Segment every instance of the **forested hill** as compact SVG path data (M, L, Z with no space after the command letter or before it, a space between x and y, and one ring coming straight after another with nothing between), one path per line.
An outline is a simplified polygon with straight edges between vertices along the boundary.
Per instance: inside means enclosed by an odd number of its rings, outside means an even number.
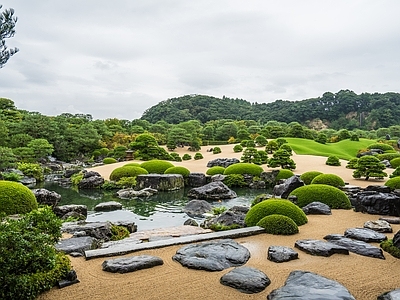
M198 120L204 123L211 120L225 119L242 120L254 120L264 123L272 120L289 123L294 122L305 124L312 120L319 119L328 124L330 128L346 128L351 129L355 128L372 129L400 124L400 94L390 92L382 94L378 93L363 93L359 95L350 90L342 90L336 93L326 92L320 97L297 101L277 100L271 103L251 103L243 99L219 98L202 95L188 95L163 101L145 111L141 119L154 123L161 120L174 124L189 120Z

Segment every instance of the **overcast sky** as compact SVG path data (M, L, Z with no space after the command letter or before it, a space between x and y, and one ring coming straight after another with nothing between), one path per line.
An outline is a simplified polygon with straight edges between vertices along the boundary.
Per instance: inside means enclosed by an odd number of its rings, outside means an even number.
M299 100L321 96L326 91L336 92L348 88L358 94L364 92L400 92L400 1L336 0L283 0L277 1L255 0L201 0L197 1L179 0L117 0L113 1L95 0L42 0L38 1L20 0L0 0L4 8L13 8L18 18L15 37L6 40L9 48L17 47L21 50L0 70L0 96L12 99L18 108L50 115L65 113L89 113L96 119L117 118L130 120L140 118L144 110L163 100L189 94L203 94L219 97L241 98L251 102L271 102L278 99Z

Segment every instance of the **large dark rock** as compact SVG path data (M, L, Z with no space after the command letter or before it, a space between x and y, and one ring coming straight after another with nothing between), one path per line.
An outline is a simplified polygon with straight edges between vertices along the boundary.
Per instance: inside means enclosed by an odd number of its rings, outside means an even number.
M331 215L331 208L326 204L319 202L312 202L302 208L302 209L306 215L316 214L321 215Z
M297 188L305 185L303 181L297 176L296 175L287 179L281 184L275 185L273 189L273 193L275 196L279 196L282 198L287 199L287 198L291 192Z
M183 209L183 211L187 214L192 217L202 217L204 213L210 212L212 211L212 207L210 203L204 200L190 200Z
M61 199L61 195L53 191L50 191L46 189L42 188L43 189L36 189L32 190L35 196L38 203L50 206L54 209L57 206Z
M231 239L225 239L223 240L213 241L187 245L179 249L173 257L173 260L177 261L187 268L211 271L221 271L227 268L244 265L249 260L250 256L249 250Z
M309 254L317 256L323 256L328 257L334 254L343 254L348 255L349 253L348 249L342 246L337 245L329 242L320 241L320 240L305 239L303 240L299 240L295 242L295 247Z
M374 258L385 259L382 249L379 248L362 241L350 239L338 234L331 234L326 236L325 235L324 239L330 242L344 247L349 250L349 251L357 254Z
M73 234L76 232L85 232L87 236L90 236L103 241L109 241L112 236L111 228L112 224L109 222L84 222L78 221L80 222L71 222L63 223L61 231Z
M132 272L143 269L151 268L159 265L163 265L163 260L159 257L147 255L142 255L138 256L135 256L119 258L115 259L107 260L102 263L102 267L103 271L115 273L125 273Z
M201 173L190 173L187 179L187 183L189 187L199 187L204 185L207 184L207 177L205 174Z
M366 191L358 193L353 197L350 197L351 202L356 212L361 212L371 214L385 215L396 216L400 216L400 197L394 194L390 193L384 193L373 191Z
M383 234L370 229L364 228L350 228L345 231L344 234L345 237L354 239L366 242L372 242L379 243L385 240L387 240L387 236Z
M122 204L118 202L114 201L107 201L109 202L105 202L97 204L94 208L94 211L110 211L121 210L122 208Z
M257 269L249 267L244 266L235 268L231 271L222 276L220 280L221 284L234 288L238 290L243 293L251 294L254 293L258 293L264 290L271 282L267 275L261 271Z
M64 219L64 216L68 214L73 215L81 215L85 217L86 220L87 214L87 206L85 205L78 205L70 204L72 205L68 205L58 206L53 209L53 212L59 217ZM75 214L70 214L73 212Z
M377 300L396 300L400 299L400 289L396 289L382 294L378 296Z
M80 189L88 189L99 188L103 185L104 181L104 179L98 172L90 171L83 170L83 177L81 181L79 182L78 187Z
M381 233L392 233L393 231L392 227L391 227L390 223L384 220L377 220L373 221L368 221L364 223L364 228L370 229Z
M66 239L60 240L55 246L56 249L63 252L67 254L73 253L77 253L84 254L85 251L93 249L96 247L97 241L95 238L88 236L84 236L82 237L74 237Z
M267 172L262 172L260 175L260 179L264 181L269 187L273 187L274 186L276 182L276 178L279 173L279 171L278 169Z
M249 208L240 206L235 206L224 212L218 216L216 216L213 218L205 220L202 226L204 228L211 228L212 225L221 224L219 225L231 226L236 225L241 228L246 227L245 221L244 220Z
M236 158L218 158L213 160L212 160L207 163L207 167L209 168L215 166L220 166L226 168L231 165L233 164L240 163L240 160Z
M182 175L178 174L149 174L145 175L139 175L135 178L137 183L136 188L138 190L146 188L150 188L155 189L159 191L171 191L178 190L184 187L184 180Z
M270 246L268 249L268 260L278 263L285 262L296 259L298 259L298 253L291 248L290 247L280 246Z
M356 300L345 287L339 283L335 281L311 272L301 271L297 270L290 273L285 283L285 285L280 288L273 290L267 297L268 300L300 299L315 300Z
M382 185L370 185L365 188L364 187L364 191L373 191L383 193L390 193L391 191L390 187Z
M223 183L221 182L212 182L208 184L201 187L196 188L192 188L188 193L187 196L190 198L208 200L215 200L232 199L237 197L237 194Z

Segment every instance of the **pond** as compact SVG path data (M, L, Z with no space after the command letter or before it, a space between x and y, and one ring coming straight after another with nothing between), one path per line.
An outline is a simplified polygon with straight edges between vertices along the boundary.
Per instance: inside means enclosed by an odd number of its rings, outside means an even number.
M181 211L189 200L187 196L188 189L182 189L178 191L170 192L162 192L148 198L144 198L128 200L118 199L113 192L105 192L101 190L82 190L78 191L70 188L65 188L53 183L45 183L42 187L48 190L56 192L61 195L61 201L59 205L78 204L86 205L88 209L87 221L91 222L100 221L133 221L138 227L139 231L165 227L180 226L190 217ZM229 208L235 206L245 206L249 207L251 202L258 194L271 192L266 190L242 189L234 189L238 196L237 198L226 200L210 202L211 206ZM124 205L122 210L106 212L95 212L94 208L97 204L110 201L116 201ZM196 221L200 223L204 220L200 218Z

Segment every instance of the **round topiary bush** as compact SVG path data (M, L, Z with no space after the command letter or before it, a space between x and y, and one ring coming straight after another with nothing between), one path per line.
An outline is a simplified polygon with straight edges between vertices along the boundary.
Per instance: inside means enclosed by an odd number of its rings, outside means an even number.
M169 168L175 166L170 162L162 160L151 160L140 164L141 168L145 169L151 174L164 174L165 171Z
M357 169L358 158L353 158L349 160L346 166L346 168L351 169Z
M298 225L290 218L286 216L277 214L274 214L267 216L260 220L256 225L264 228L266 233L277 235L291 235L295 234L299 232Z
M384 151L393 150L395 149L390 145L383 143L374 143L372 144L367 147L368 150L373 149L379 149Z
M35 196L31 190L22 184L17 182L0 180L0 212L4 212L6 215L19 214L24 214L38 208L38 204Z
M186 155L185 153L182 157L183 160L190 160L192 158L191 155L190 155L186 153Z
M110 180L115 181L117 181L124 177L135 177L138 175L144 174L148 174L149 172L145 169L140 167L130 166L123 166L113 170L110 175Z
M338 157L331 155L333 156L329 156L326 162L326 165L333 166L340 166L341 164L341 163Z
M300 187L291 192L289 196L297 196L297 204L299 207L303 207L313 202L321 202L327 205L333 209L351 209L351 204L349 199L344 192L339 189L335 187L323 184L313 184Z
M202 158L204 158L202 154L199 152L197 152L194 156L194 160L204 159Z
M211 176L219 174L224 174L225 168L221 166L214 166L210 168L206 171L206 175L210 175Z
M389 177L392 178L400 176L400 167L398 167L391 173ZM4 174L3 175L4 177Z
M167 169L164 173L165 174L179 174L183 176L184 177L188 177L190 173L190 170L184 167L180 166L175 166Z
M317 176L312 180L311 184L324 184L339 188L345 186L345 183L342 178L337 175L333 174L321 174Z
M220 147L214 147L212 152L214 153L212 154L218 154L222 152Z
M277 181L284 179L287 179L295 175L291 170L285 169L280 169L278 174L277 175L275 179Z
M396 168L400 166L400 156L399 158L395 158L391 160L390 159L390 164L392 168Z
M103 160L104 165L105 164L110 164L115 163L118 161L114 158L109 157L105 158Z
M236 153L242 152L243 151L243 147L239 144L238 144L233 147L233 151Z
M400 189L400 177L393 177L386 181L387 182L383 185L390 187L392 189L390 190Z
M130 166L139 167L142 165L140 163L136 163L133 162L125 164L122 166Z
M311 184L312 180L317 176L323 174L322 172L316 171L310 171L303 173L300 177L300 179L307 185Z
M263 167L250 163L237 163L229 166L225 169L224 174L224 175L237 174L248 174L256 176L260 176L260 175L263 171Z
M307 223L308 221L307 217L303 211L299 207L288 200L272 198L261 202L251 207L245 217L245 224L248 226L255 226L259 221L265 217L270 215L277 214L286 216L290 218L299 226Z

